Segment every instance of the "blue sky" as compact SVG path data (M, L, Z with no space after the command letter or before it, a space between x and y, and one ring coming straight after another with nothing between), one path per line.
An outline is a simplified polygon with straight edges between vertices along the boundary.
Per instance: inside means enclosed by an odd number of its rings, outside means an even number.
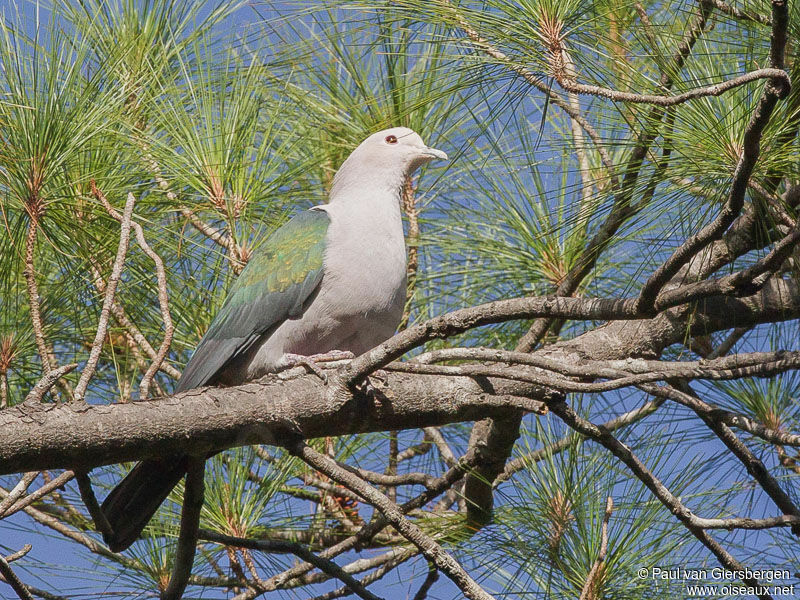
M14 569L25 583L61 595L85 598L102 597L136 597L125 578L117 579L114 571L110 570L90 552L82 546L68 541L62 536L39 525L24 513L19 513L2 521L0 528L0 546L6 555L16 551L29 542L34 547L25 558L14 563ZM47 2L0 0L0 15L22 26L27 35L34 38L38 25L41 35L47 35L51 15ZM412 577L424 579L427 562L415 559L409 566L404 566L369 587L373 592L384 598L404 598L409 587L407 580ZM276 16L276 11L256 4L240 9L220 26L223 34L250 39L253 35L251 27L258 24L262 18ZM458 597L458 589L443 575L432 589L428 597L432 599ZM185 597L219 598L232 597L219 590L190 588ZM310 588L315 595L342 587L340 582L333 581ZM306 598L306 591L273 592L269 597ZM6 585L0 582L0 598L16 599L16 594ZM359 556L352 553L337 558L338 564L345 564ZM17 478L4 478L9 486L13 486ZM279 571L261 573L267 577ZM102 499L103 492L98 489L98 495ZM413 572L422 569L422 575Z
M75 544L66 542L59 535L31 534L31 521L22 514L3 522L1 541L8 552L17 550L22 544L29 542L35 546L28 558L15 563L24 581L68 595L72 590L84 596L104 595L108 592L116 593L124 587L124 581L110 580L108 572L95 563L92 554ZM659 474L677 477L702 466L708 474L719 455L720 445L703 437L697 440L683 456L671 458ZM412 575L410 568L402 568L370 588L385 598L404 598L408 587L404 580ZM257 24L261 16L250 8L243 8L223 26L247 39L252 37L251 25ZM664 439L683 434L681 418L686 424L693 416L679 408L672 411L678 417L666 427L656 420L646 422L643 427L652 428L653 438L663 434ZM14 3L0 0L0 6L5 14L21 12L26 30L35 31L37 19L37 4L33 2ZM620 393L607 395L607 418L626 410L641 399ZM443 575L433 588L430 598L459 598L459 592ZM564 148L554 150L548 149L546 135L539 152L542 161L552 161L554 171L558 167L557 153ZM749 533L747 540L756 553L760 547L766 548L767 533ZM753 502L750 513L755 516L770 515L772 507L757 497ZM446 140L445 145L436 144L456 158L461 151L469 151L466 143L453 148L446 146L447 142L456 144L456 140ZM766 349L770 342L765 338L755 336L756 343L748 343L746 350ZM672 224L665 219L664 230L655 231L651 234L662 242ZM221 593L214 590L201 593L194 589L192 594L208 598L222 597ZM340 587L338 583L329 583L315 588L314 593L320 593ZM743 481L742 473L732 468L729 474L730 481ZM764 567L774 566L775 557L763 554ZM14 598L9 589L0 584L0 597ZM537 108L534 104L528 111L533 123L537 122ZM701 487L702 480L687 481L688 490ZM306 598L306 593L286 592L285 597ZM425 562L416 560L413 568L424 573ZM42 9L38 14L41 22L46 23L49 13ZM551 183L555 191L561 183L556 173ZM475 186L480 186L483 175L479 173L476 177ZM476 218L483 206L472 206ZM621 483L617 488L624 498L625 486ZM275 16L263 12L263 7L256 6L263 16ZM337 561L342 564L352 557L342 557ZM513 489L506 487L503 492L513 495ZM653 250L654 261L658 263L657 250ZM495 282L487 282L487 288L492 288ZM533 417L527 423L533 428Z

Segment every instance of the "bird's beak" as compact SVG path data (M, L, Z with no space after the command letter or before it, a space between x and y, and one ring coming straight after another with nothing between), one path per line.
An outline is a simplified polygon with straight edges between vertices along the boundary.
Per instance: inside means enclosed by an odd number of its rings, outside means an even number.
M440 150L426 146L421 153L427 158L432 159L436 159L449 160L447 154Z

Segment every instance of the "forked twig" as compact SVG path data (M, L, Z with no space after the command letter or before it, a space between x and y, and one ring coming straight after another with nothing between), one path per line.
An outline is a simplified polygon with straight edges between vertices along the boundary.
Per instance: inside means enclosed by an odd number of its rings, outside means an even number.
M89 383L95 372L106 336L112 303L121 277L129 243L132 215L136 199L133 194L129 193L126 200L120 234L120 238L116 255L111 274L108 278L104 300L99 319L96 333L88 359L74 392L75 401L83 401Z
M143 229L139 223L132 221L131 225L134 230L137 241L142 250L155 264L156 270L159 304L164 326L164 337L157 353L152 357L153 361L145 373L140 383L139 395L141 399L147 398L150 385L154 376L161 367L170 347L174 333L174 325L170 313L166 274L164 264L160 256L150 247L145 238ZM124 216L114 209L105 196L96 186L92 179L92 192L112 217L122 224Z

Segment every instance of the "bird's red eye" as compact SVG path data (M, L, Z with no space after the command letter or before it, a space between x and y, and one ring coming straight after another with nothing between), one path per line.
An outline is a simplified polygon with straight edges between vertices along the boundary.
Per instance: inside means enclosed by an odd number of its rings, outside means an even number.
M389 144L395 144L398 142L398 138L394 135L388 135L385 139L385 141Z

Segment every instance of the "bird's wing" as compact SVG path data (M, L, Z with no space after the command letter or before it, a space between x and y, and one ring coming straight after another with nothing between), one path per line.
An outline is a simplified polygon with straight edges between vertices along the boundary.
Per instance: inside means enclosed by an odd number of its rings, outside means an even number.
M247 351L256 341L288 319L300 317L319 285L323 274L323 259L326 235L330 219L324 210L313 209L300 213L272 234L264 244L252 256L232 287L227 298L185 368L176 388L176 392L194 388L207 384L232 359Z

